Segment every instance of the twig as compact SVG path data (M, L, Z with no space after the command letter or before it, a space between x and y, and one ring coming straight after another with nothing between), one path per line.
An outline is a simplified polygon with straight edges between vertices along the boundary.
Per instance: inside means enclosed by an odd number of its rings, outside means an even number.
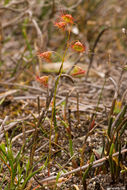
M77 125L81 124L80 123L80 119L79 106L79 93L77 91Z
M21 18L25 16L25 14L28 14L28 10L24 11L26 12L21 13L21 14L10 21L2 25L3 30L4 29L12 25L17 23L17 20L19 22Z
M74 9L78 6L79 6L80 3L82 3L82 0L78 0L75 4L69 7L65 7L65 5L63 9L62 7L63 12L64 10L69 11L75 11L72 9ZM61 11L61 10L60 9L60 11Z
M22 133L23 133L23 146L25 145L25 142L26 142L26 133L25 133L26 129L25 129L25 126L24 123L22 124ZM25 148L25 147L24 147ZM25 150L25 149L24 150Z
M0 127L0 135L3 129L5 124L9 117L7 116L6 115Z
M89 167L89 164L87 164L81 167L79 167L68 172L61 175L61 177L65 177L71 174L78 172L82 170L84 170ZM95 164L97 167L101 165L98 165L98 164L103 162L109 159L109 156L105 156L107 157L104 157L100 159L93 162L92 168L95 167ZM52 176L44 179L41 181L41 183L51 181L56 179L57 178L57 174L56 176ZM112 157L118 156L119 154L119 152L117 152L113 154ZM123 149L121 152L121 154L125 154L123 153L127 152L127 149Z
M6 91L3 95L0 95L0 99L4 98L13 94L17 93L19 90L8 90L10 91Z
M14 9L10 7L8 7L2 6L4 7L0 7L0 9L2 9L9 10L13 12L20 13L26 11L26 9Z
M64 113L64 120L68 119L67 118L67 113L66 113L68 105L68 91L65 98L65 100Z
M14 1L10 1L6 6L6 7L10 7L10 6L19 4L26 3L26 0L22 0L18 1L16 0Z
M26 85L22 85L17 83L5 82L0 82L0 85L17 86L21 88L26 88L30 89L35 90L46 93L46 90L43 89L42 91L42 88L38 88ZM98 85L92 83L84 82L84 85L89 86L100 89L102 88L102 86ZM105 86L104 89L111 90L112 88L112 86ZM65 77L65 74L64 75Z
M121 100L121 104L123 104L123 102L127 94L127 89L126 89L123 94Z
M46 97L40 97L37 95L35 96L33 95L33 96L32 95L28 95L28 96L17 96L17 97L13 97L13 100L27 100L27 99L36 100L37 99L37 101L38 101L38 96L40 100L45 100L46 99ZM37 102L38 103L38 102Z
M35 27L37 32L38 38L40 41L40 46L42 46L43 39L42 36L43 36L41 31L35 19L32 18L32 21Z
M13 143L14 142L19 138L23 136L25 134L27 134L31 133L35 131L35 129L30 129L32 130L24 131L24 134L23 133L23 132L14 137L11 142ZM24 126L23 125L23 127L24 127Z
M4 136L4 131L5 131L5 132L11 129L15 126L18 124L16 123L20 123L24 121L25 120L30 118L30 115L27 116L27 117L20 119L19 119L8 124L9 125L4 125L4 130L3 132L3 130L0 131L1 135L0 133L0 138L2 138Z
M22 88L25 88L39 91L45 93L47 92L43 89L42 91L42 88L38 88L26 85L23 85L16 83L2 82L0 82L0 85L4 85L15 86Z
M118 90L118 86L114 79L111 77L109 77L109 79L113 84L115 88L116 93Z
M120 86L124 72L125 71L124 68L125 67L123 67L120 74L118 81L118 91L120 88ZM126 64L126 63L125 62L125 64Z
M45 143L45 144L41 146L37 149L36 149L35 153L36 153L41 150L50 143L48 142Z
M89 55L91 55L90 58L89 66L88 67L85 79L87 82L87 80L89 73L89 72L91 68L94 56L95 49L101 37L104 33L106 31L110 28L108 27L107 27L103 29L98 35L93 46L92 50L90 51L93 52Z
M79 56L72 66L67 72L68 76L72 70L73 69L75 65L77 65L83 55L84 54L80 54Z
M37 22L33 17L32 15L32 11L30 10L26 11L28 12L29 16L30 17L33 24L37 32L38 38L40 42L40 47L42 47L43 40L43 36L40 28L39 27L39 26Z

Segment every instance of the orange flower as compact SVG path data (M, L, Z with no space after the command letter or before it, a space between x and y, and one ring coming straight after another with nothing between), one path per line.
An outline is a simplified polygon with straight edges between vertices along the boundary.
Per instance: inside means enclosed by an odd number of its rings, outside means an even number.
M60 29L65 30L66 24L65 22L59 21L61 22L56 22L55 25L57 27Z
M51 62L51 58L52 52L51 51L47 51L47 52L38 53L38 56L44 59L45 61L50 62Z
M71 73L72 76L77 76L83 74L85 74L85 70L84 70L80 67L79 66L75 66Z
M75 41L77 42L72 42L71 47L74 51L80 52L84 52L86 49L85 45L84 45L79 41Z
M49 77L47 76L41 76L43 77L36 76L36 80L41 84L46 87L48 87L48 81Z
M73 15L68 14L64 14L61 16L61 20L62 20L66 23L74 24L72 23L74 23L73 19L74 20L72 16Z

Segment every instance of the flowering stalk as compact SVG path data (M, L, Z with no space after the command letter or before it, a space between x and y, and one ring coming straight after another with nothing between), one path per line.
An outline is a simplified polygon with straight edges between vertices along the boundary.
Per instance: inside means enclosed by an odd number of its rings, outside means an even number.
M56 118L56 96L58 84L63 72L63 66L67 50L70 46L74 51L81 53L84 52L86 48L85 47L80 41L75 41L71 43L69 43L70 39L70 34L73 23L74 25L74 20L72 16L69 14L65 14L61 16L60 17L59 21L55 22L55 24L54 25L59 29L68 31L68 35L66 45L63 56L61 58L60 54L59 56L61 59L61 64L58 75L56 78L54 86L52 89L51 94L49 98L48 102L51 102L53 96L52 109L51 124L50 128L49 141L49 154L48 171L48 175L50 175L50 171L51 155L51 139L53 127L53 123L54 124L55 132L55 143L57 143L58 139L58 132ZM46 61L47 62L52 62L53 59L53 51L49 51L40 53L38 53L39 57ZM48 89L48 77L46 76L42 76L44 77L36 77L37 81L39 82ZM79 67L75 67L74 71L72 74L72 76L74 76L85 73L86 72ZM73 155L72 144L71 140L72 142L70 135L69 137L69 141L70 145L71 155ZM47 104L48 106L49 108L49 104ZM57 54L55 51L54 53Z
M56 112L56 94L59 81L63 71L63 63L64 65L65 56L67 51L70 38L70 32L71 30L68 31L68 36L65 50L62 58L62 62L59 70L59 74L55 82L54 93L53 101L52 112L51 123L50 132L49 147L49 167L48 169L50 170L51 153L51 138L53 126L54 117ZM57 144L58 138L58 134L56 129L55 137L55 141ZM49 174L50 176L50 171ZM71 25L72 27L72 24Z

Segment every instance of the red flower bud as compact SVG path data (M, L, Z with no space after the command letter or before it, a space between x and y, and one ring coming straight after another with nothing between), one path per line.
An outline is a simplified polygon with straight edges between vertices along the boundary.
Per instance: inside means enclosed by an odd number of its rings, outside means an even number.
M72 16L73 15L68 14L64 14L61 16L61 20L62 20L67 23L73 24L74 23L73 19L74 20Z
M80 67L79 66L75 66L72 71L71 74L72 76L76 76L80 75L85 74L85 70L84 70Z
M48 87L48 81L49 77L47 76L41 76L43 77L36 76L36 80L41 84L46 87Z
M50 62L51 62L51 58L52 52L51 51L47 51L47 52L38 53L38 56L44 59L45 61Z
M57 27L60 29L65 30L66 24L65 22L59 21L61 22L56 22L55 25Z
M72 42L71 47L74 51L80 52L84 52L86 49L85 45L84 45L79 41L75 41L77 42Z

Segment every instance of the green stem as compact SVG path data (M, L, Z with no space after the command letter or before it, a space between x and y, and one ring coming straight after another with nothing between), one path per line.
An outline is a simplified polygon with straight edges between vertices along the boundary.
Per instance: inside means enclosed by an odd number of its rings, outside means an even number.
M56 96L58 84L63 71L63 66L65 58L66 53L68 48L68 44L70 39L70 32L69 30L68 35L67 42L63 57L62 58L62 62L59 70L59 74L57 79L55 83L54 95L53 100L52 114L51 121L50 131L49 146L49 167L48 167L50 170L50 166L51 154L51 139L53 126L53 122L55 110L56 100Z

